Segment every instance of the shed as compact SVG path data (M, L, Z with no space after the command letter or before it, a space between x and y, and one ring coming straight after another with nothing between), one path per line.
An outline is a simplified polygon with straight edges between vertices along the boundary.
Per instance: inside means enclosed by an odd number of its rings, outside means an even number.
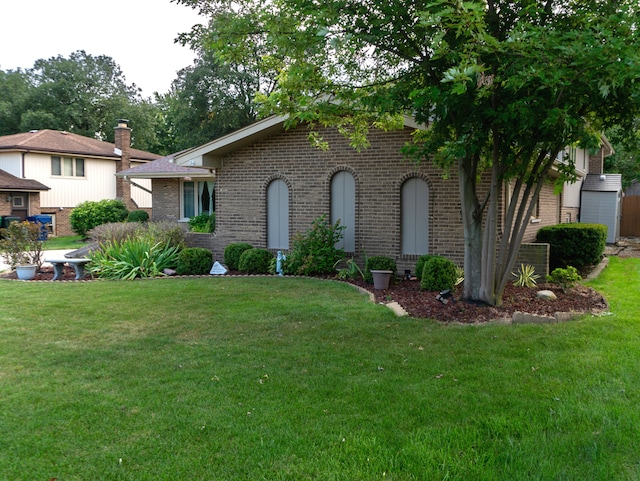
M606 243L615 243L619 240L622 198L623 193L622 189L621 174L588 174L583 183L581 191L581 201L580 222L585 223L593 223L606 225L608 229Z

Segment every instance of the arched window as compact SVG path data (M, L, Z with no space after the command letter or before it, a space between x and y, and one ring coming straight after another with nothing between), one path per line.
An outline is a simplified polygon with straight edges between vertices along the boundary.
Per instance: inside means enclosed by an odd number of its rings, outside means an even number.
M346 171L339 171L331 178L331 222L334 223L340 219L340 225L345 226L343 233L343 238L336 245L337 248L342 248L347 252L355 252L355 226L356 222L355 215L355 181L353 175Z
M289 249L289 190L285 181L281 179L275 179L267 186L267 247L270 249Z
M410 178L402 185L401 200L402 217L401 226L402 248L402 254L407 255L419 255L428 254L429 234L429 186L425 181L419 178Z

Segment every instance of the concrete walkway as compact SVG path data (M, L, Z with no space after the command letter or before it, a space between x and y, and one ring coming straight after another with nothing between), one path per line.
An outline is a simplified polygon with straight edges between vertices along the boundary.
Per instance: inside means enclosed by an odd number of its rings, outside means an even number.
M73 251L73 249L68 249L64 250L46 250L42 252L42 260L65 257L63 256L68 253ZM0 273L10 270L10 266L6 264L4 258L0 256ZM51 264L47 262L43 262L43 266L51 266Z

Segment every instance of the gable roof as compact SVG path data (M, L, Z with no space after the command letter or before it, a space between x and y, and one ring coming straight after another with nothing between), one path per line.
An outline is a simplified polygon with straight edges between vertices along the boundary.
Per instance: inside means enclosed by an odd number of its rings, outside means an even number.
M72 133L54 130L39 130L4 136L0 137L0 151L38 152L47 153L56 153L86 156L104 157L116 159L120 159L120 155L114 153L114 144ZM152 161L160 157L156 154L132 148L129 153L132 160Z
M116 177L135 178L184 178L188 177L197 178L211 178L215 176L209 169L193 167L182 166L175 164L173 159L176 154L171 155L116 173Z
M178 165L189 166L205 166L211 168L220 168L222 164L222 157L241 148L285 130L284 124L288 117L275 115L261 120L202 145L179 153L175 155L175 161ZM419 125L410 116L404 116L404 126L416 129L425 128Z
M5 171L0 169L0 190L7 191L21 191L23 192L28 191L30 192L50 190L50 188L35 180L19 178Z
M581 189L582 191L599 192L617 192L622 190L622 174L588 174L585 178Z

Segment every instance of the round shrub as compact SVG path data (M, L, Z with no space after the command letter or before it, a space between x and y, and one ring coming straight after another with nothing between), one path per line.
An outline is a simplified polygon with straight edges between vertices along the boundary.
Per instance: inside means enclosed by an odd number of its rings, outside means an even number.
M90 230L99 225L112 222L124 222L128 215L128 211L125 204L121 201L117 200L109 200L105 199L100 201L86 201L79 204L71 211L70 218L70 222L72 230L84 238Z
M370 270L388 270L393 271L394 276L397 270L395 261L391 258L386 256L372 256L367 258L365 265L365 271L364 275L366 283L373 283L373 277Z
M178 257L176 272L181 275L204 275L209 273L213 264L213 255L208 249L196 247L186 248L181 251Z
M250 244L246 243L234 243L226 246L224 252L223 256L224 262L228 269L233 270L238 270L238 266L240 258L243 252L254 247Z
M432 256L427 261L424 266L421 279L421 289L431 291L451 290L454 288L458 275L455 263L446 258L438 256Z
M148 222L149 218L149 215L147 211L143 210L135 210L128 213L127 222L139 222L141 223Z
M238 264L238 270L244 273L253 274L265 274L269 272L271 262L274 257L272 253L266 249L256 248L251 248L242 252Z
M417 260L415 266L415 274L416 278L420 281L422 277L422 273L424 269L424 266L428 260L432 257L434 256L430 255L421 255Z

